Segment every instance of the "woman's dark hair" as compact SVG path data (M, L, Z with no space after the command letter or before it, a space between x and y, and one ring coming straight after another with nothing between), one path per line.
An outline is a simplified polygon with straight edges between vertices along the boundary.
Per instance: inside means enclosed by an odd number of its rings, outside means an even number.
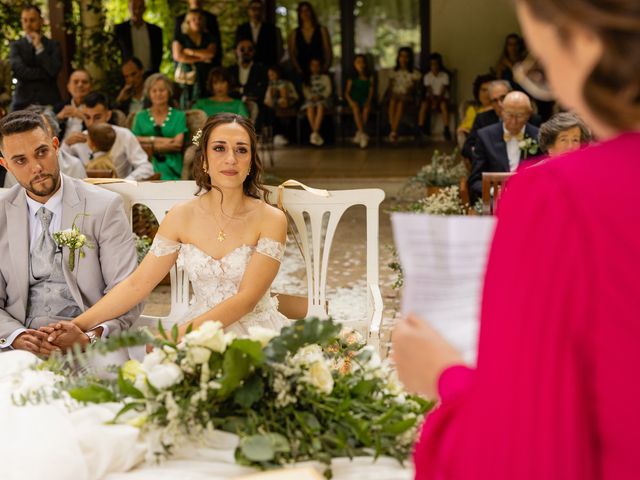
M208 167L207 152L207 146L209 138L214 129L221 125L233 123L237 123L247 132L250 139L251 160L250 171L243 183L243 191L245 195L255 198L262 199L268 202L269 191L262 184L263 165L258 153L257 148L258 142L254 127L251 121L239 115L231 113L221 113L209 117L203 127L199 141L196 147L196 151L193 166L193 176L197 186L199 187L196 195L203 191L207 192L214 188L220 191L219 187L212 185L210 175L203 170L203 166Z
M473 96L475 101L479 103L479 93L481 88L483 84L492 82L496 79L495 75L491 74L483 74L478 76L474 79L473 86Z
M640 33L640 2L633 0L602 1L598 0L519 0L527 5L533 16L556 27L562 37L568 41L571 27L577 24L595 33L604 45L601 58L585 82L583 89L583 96L591 111L609 125L621 129L634 129L640 121Z
M408 69L412 73L414 69L414 56L413 49L408 46L404 46L399 49L397 54L396 61L396 65L394 69L397 72L400 68L400 62L399 60L402 53L405 52L407 53L409 58Z
M281 66L276 64L275 64L268 66L268 70L272 70L272 71L276 72L279 78L282 79L284 74Z
M355 60L359 58L362 58L364 62L365 68L364 70L365 76L370 77L371 73L368 60L366 55L364 54L357 54L354 56L351 75L351 78L357 78L359 77L359 73L357 71L355 67Z
M315 27L319 25L318 21L317 16L313 7L311 3L306 1L304 1L299 3L297 7L298 27L302 28L301 9L307 6L310 11L312 25Z
M433 61L437 61L440 70L444 71L445 69L444 67L442 55L439 53L435 52L430 54L429 58L429 62Z
M577 114L570 112L561 112L554 115L546 122L541 125L538 136L539 146L543 152L547 152L551 146L555 143L560 133L576 127L580 128L581 143L585 144L590 142L592 137L590 132L586 125Z
M316 61L320 63L321 66L323 61L319 58L317 57L313 57L309 59L307 71L306 69L305 72L303 80L303 84L309 86L310 86L311 82L311 75L312 77L311 69L310 67L312 62Z
M224 81L228 83L231 88L233 80L228 70L223 67L217 67L212 69L208 75L207 86L213 94L213 84Z
M526 55L526 48L524 40L519 34L515 33L511 33L506 36L503 47L502 58L509 59L508 50L508 45L510 40L516 40L518 45L518 56L517 60L523 60Z

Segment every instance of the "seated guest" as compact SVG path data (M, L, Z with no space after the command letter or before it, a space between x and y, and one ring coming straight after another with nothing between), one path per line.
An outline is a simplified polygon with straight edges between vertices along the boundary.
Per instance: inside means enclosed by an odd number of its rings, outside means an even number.
M66 151L58 149L58 161L60 172L69 177L83 179L87 177L86 171L83 162L77 157ZM34 105L24 109L41 115L44 120L47 127L48 134L52 137L58 138L60 129L54 113L51 110L41 106ZM9 188L16 184L17 180L10 172L6 172L6 176L4 180L4 188ZM6 170L0 167L0 170L4 172Z
M322 72L322 62L318 59L311 59L309 67L310 74L306 77L303 86L303 93L305 101L301 108L306 114L311 130L310 139L310 143L316 146L322 146L325 140L320 136L320 131L326 110L330 107L332 91L331 80L328 75Z
M507 94L512 91L510 83L505 80L497 80L489 83L489 98L492 108L484 112L477 114L474 121L470 132L461 151L462 156L471 160L473 156L473 150L477 141L477 133L481 128L498 123L501 119L502 109L502 103Z
M485 74L476 77L473 84L473 93L474 101L466 109L464 116L457 130L458 145L461 150L472 129L475 119L478 114L492 110L491 98L489 94L490 84L496 78L491 74Z
M143 104L144 92L144 68L142 63L137 57L131 57L122 64L121 71L125 83L123 87L120 91L116 99L116 108L122 111L127 115L136 113L144 108Z
M249 39L253 42L255 49L254 60L265 65L275 65L279 64L282 57L282 39L280 29L273 24L264 20L264 4L262 0L251 0L248 5L248 11L249 21L238 26L235 33L235 42L236 46L242 39Z
M70 99L63 103L59 104L54 107L54 111L60 125L60 140L69 140L70 145L80 140L80 137L73 135L83 131L83 115L80 108L84 103L85 96L92 90L92 79L88 71L82 69L78 69L71 73L67 85L67 90L70 95Z
M188 0L188 11L197 11L204 17L204 29L213 37L214 49L215 53L211 65L214 66L220 66L222 62L222 55L223 53L221 39L221 35L216 15L204 9L202 0ZM186 14L183 14L176 17L175 22L173 38L174 40L184 33L183 30Z
M205 30L204 18L199 10L190 10L185 17L182 33L175 37L172 46L173 59L180 67L185 78L180 78L177 72L175 76L176 83L181 83L182 89L180 100L180 108L187 109L195 99L205 95L207 90L207 80L215 53L214 37Z
M527 139L537 142L539 128L527 123L532 114L532 107L530 99L525 93L515 91L508 94L503 101L502 122L478 130L478 141L474 150L472 169L468 182L472 205L482 196L482 172L511 172L517 169L521 161L527 158L529 154L527 150L521 148L520 142Z
M132 130L142 145L152 153L152 161L154 170L161 174L161 180L181 180L183 163L182 152L184 141L184 136L187 131L186 114L182 111L172 107L170 103L173 96L173 85L165 75L158 73L150 76L145 82L145 99L149 101L152 106L137 113L134 121Z
M130 20L117 24L114 29L116 39L120 48L123 60L135 57L140 60L144 67L145 72L150 73L158 72L161 64L163 53L163 38L162 29L155 25L146 22L142 19L146 9L145 0L129 0Z
M56 350L66 350L76 344L83 347L101 338L128 329L141 312L140 304L117 318L112 318L86 333L79 329L55 345L48 342L48 333L38 330L64 318L72 319L99 301L103 295L125 279L137 266L137 257L133 235L119 195L60 174L58 160L58 140L51 135L41 115L28 111L16 111L0 120L0 163L15 176L19 184L3 194L0 203L0 250L2 258L14 260L0 262L0 350L19 349L45 356ZM93 248L84 247L70 260L68 247L58 247L52 237L53 233L70 228L73 223L91 240Z
M111 151L112 159L119 178L140 181L145 180L153 175L153 168L139 142L135 135L129 129L113 125L116 136L116 140ZM93 92L85 98L85 105L81 108L84 118L84 122L88 129L94 125L108 123L112 115L106 96L99 92ZM71 144L65 141L61 150L70 152L82 160L86 166L94 158L87 141L87 130L79 134L79 140Z
M423 76L423 85L425 90L424 97L420 105L418 125L419 131L423 130L432 110L438 111L442 114L444 129L443 133L446 140L450 141L452 137L449 127L449 96L450 76L444 67L441 54L433 52L430 56L430 70Z
M211 71L209 77L209 88L214 94L208 98L201 98L194 103L192 108L202 110L209 116L224 112L233 113L247 117L249 116L246 106L241 100L232 98L229 94L231 78L230 75L224 68L218 67Z
M561 112L554 115L546 122L541 125L539 132L538 140L541 151L547 153L550 157L577 150L591 141L591 133L586 125L577 114L570 112Z
M58 42L45 37L42 32L43 20L40 9L36 6L31 4L27 4L22 7L20 16L24 37L10 43L9 59L13 72L13 76L17 81L15 88L11 109L19 110L33 104L37 104L50 106L58 104L61 99L57 83L58 74L62 68L62 56Z
M354 57L353 66L353 70L345 85L345 98L349 104L357 130L353 139L354 143L358 143L362 149L368 145L369 138L365 131L371 109L371 105L374 94L374 78L369 69L366 55L359 54Z
M283 78L283 72L281 67L277 65L273 65L268 68L268 77L269 81L267 90L265 95L264 104L266 108L266 112L269 117L267 121L267 125L273 125L274 139L274 145L281 146L288 144L288 140L285 135L288 130L288 126L282 124L286 121L285 117L278 116L278 112L284 112L289 111L294 108L299 98L298 94L292 82Z
M259 107L263 100L265 95L268 81L266 67L262 64L254 61L255 48L252 40L246 38L239 41L236 48L236 54L238 63L229 68L232 78L234 86L234 96L241 98L249 110L251 120L255 124L257 120L259 112Z
M87 170L107 170L111 172L111 178L118 178L117 170L114 165L111 151L116 141L116 134L114 128L107 123L98 123L91 125L88 129L87 144L92 153L92 158L87 165Z
M412 47L402 47L398 50L395 69L390 73L389 82L385 96L389 98L388 115L390 130L389 141L393 143L397 142L398 138L398 128L406 105L412 104L415 100L416 87L420 78L420 72L414 68L414 56Z

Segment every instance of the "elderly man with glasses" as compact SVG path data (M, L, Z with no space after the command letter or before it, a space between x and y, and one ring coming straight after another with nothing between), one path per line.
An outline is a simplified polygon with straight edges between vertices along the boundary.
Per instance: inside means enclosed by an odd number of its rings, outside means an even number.
M538 128L528 122L532 115L533 111L530 99L527 95L521 92L515 91L507 94L501 102L501 120L496 124L478 130L478 139L473 151L472 170L468 181L471 200L474 204L482 195L482 172L511 172L517 169L521 161L527 159L530 154L530 148L522 148L522 142L528 139L530 144L538 140Z

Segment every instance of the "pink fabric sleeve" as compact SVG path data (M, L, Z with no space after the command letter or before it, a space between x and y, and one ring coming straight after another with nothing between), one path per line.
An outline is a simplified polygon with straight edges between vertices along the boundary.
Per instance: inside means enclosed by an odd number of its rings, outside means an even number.
M486 275L482 309L478 364L476 371L454 366L442 373L439 384L442 400L440 407L426 419L414 454L417 479L457 479L528 480L539 479L590 480L597 471L594 412L590 400L593 387L590 366L587 323L594 296L589 293L589 248L584 223L556 179L533 166L530 172L521 172L511 182L502 200L499 218Z

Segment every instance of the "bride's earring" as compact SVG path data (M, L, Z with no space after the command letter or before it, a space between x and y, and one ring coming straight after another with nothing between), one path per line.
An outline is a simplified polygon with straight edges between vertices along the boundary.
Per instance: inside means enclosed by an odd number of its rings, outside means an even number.
M202 168L202 169L205 174L209 172L207 172L207 167L205 163L203 163Z

